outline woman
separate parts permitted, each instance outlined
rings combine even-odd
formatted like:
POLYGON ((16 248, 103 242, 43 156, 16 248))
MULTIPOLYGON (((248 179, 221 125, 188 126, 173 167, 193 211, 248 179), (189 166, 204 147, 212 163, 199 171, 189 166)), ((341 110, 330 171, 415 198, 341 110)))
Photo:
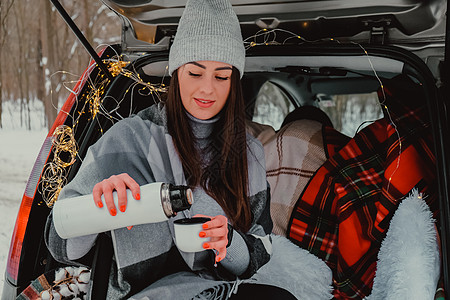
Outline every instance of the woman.
MULTIPOLYGON (((190 212, 180 213, 177 219, 199 214, 210 216, 212 221, 205 223, 201 236, 212 238, 202 246, 210 251, 192 253, 178 252, 173 239, 173 221, 140 225, 130 229, 123 228, 111 231, 115 255, 110 277, 107 299, 121 299, 134 295, 133 300, 147 297, 151 299, 190 299, 199 295, 213 299, 227 298, 232 290, 234 280, 251 276, 270 259, 272 223, 270 219, 263 147, 255 139, 246 134, 244 124, 244 105, 240 83, 244 68, 245 52, 237 18, 228 0, 189 0, 186 6, 169 56, 169 72, 172 76, 168 98, 165 105, 155 105, 130 118, 118 122, 89 150, 77 175, 62 191, 58 201, 83 194, 93 193, 96 204, 107 209, 111 215, 126 213, 126 189, 131 189, 134 198, 127 201, 139 201, 139 185, 151 182, 168 182, 176 184, 187 184, 193 188, 195 201, 190 212), (119 207, 115 207, 112 198, 113 190, 119 194, 119 207)), ((72 263, 86 254, 93 247, 97 234, 64 240, 57 235, 50 215, 47 223, 46 242, 53 256, 59 261, 72 263)))

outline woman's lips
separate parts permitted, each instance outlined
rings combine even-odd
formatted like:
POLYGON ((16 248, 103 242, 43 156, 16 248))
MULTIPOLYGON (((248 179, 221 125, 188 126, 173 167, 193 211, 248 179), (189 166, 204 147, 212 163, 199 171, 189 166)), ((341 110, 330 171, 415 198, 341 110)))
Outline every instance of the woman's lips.
POLYGON ((203 108, 207 108, 211 107, 214 103, 216 101, 211 100, 207 100, 199 98, 194 98, 195 101, 197 105, 203 108))

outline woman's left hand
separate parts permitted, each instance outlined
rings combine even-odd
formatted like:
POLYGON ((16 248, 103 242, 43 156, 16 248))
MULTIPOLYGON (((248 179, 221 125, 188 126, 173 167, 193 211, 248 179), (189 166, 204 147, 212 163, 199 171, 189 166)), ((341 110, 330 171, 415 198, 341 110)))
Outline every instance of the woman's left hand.
POLYGON ((211 218, 211 220, 203 224, 203 231, 200 232, 200 237, 210 237, 210 241, 203 243, 203 248, 208 249, 213 249, 217 250, 216 259, 215 257, 216 262, 220 262, 221 260, 225 258, 227 251, 226 247, 228 243, 228 219, 222 215, 218 215, 214 217, 207 216, 198 214, 193 217, 204 217, 211 218))

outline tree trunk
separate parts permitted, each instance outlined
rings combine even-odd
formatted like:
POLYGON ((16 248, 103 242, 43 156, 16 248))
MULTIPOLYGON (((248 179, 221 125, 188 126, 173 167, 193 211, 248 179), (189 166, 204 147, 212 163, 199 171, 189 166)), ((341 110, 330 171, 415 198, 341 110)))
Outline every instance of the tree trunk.
POLYGON ((23 15, 22 5, 21 6, 19 2, 15 7, 14 13, 15 15, 16 30, 18 38, 18 53, 17 57, 18 61, 17 64, 16 73, 19 91, 20 98, 19 102, 20 108, 20 126, 24 126, 24 118, 23 111, 24 101, 26 96, 24 90, 24 82, 23 78, 24 78, 23 74, 25 62, 24 61, 25 58, 23 53, 24 51, 24 33, 22 23, 19 23, 19 20, 23 18, 19 17, 23 15))
MULTIPOLYGON (((41 0, 42 7, 41 11, 43 16, 44 17, 40 19, 44 22, 41 28, 42 39, 42 52, 45 59, 45 63, 42 69, 43 73, 45 88, 44 107, 47 123, 47 127, 50 129, 56 119, 57 113, 57 104, 56 109, 52 102, 52 88, 55 86, 53 77, 51 75, 55 70, 57 54, 57 47, 55 43, 56 34, 55 30, 55 25, 50 1, 41 0)), ((58 100, 56 95, 55 99, 56 104, 58 100)))
POLYGON ((346 107, 348 98, 347 95, 337 95, 336 97, 336 101, 337 123, 335 124, 335 128, 339 131, 341 131, 344 122, 345 114, 347 107, 346 107))
POLYGON ((0 129, 3 128, 2 121, 2 112, 3 114, 2 105, 3 101, 2 82, 2 67, 1 63, 2 59, 1 50, 1 46, 0 48, 0 129))
POLYGON ((3 61, 2 57, 2 53, 1 48, 2 50, 2 46, 0 43, 0 129, 3 128, 2 119, 2 115, 3 111, 2 107, 3 101, 3 89, 2 80, 3 76, 2 67, 2 61, 3 61))
MULTIPOLYGON (((25 18, 21 17, 20 20, 20 29, 23 33, 22 32, 22 37, 26 36, 22 44, 23 49, 22 50, 23 57, 22 72, 22 79, 24 86, 24 103, 25 109, 24 113, 25 117, 25 123, 26 129, 31 130, 30 102, 31 97, 32 98, 30 86, 30 78, 31 70, 30 61, 32 50, 33 50, 31 40, 29 34, 35 30, 34 28, 29 28, 31 27, 29 21, 25 18)), ((22 5, 20 5, 20 10, 24 16, 25 9, 22 8, 22 5)))
POLYGON ((85 0, 83 1, 84 15, 84 25, 83 23, 84 34, 89 43, 92 45, 93 39, 92 29, 90 25, 91 19, 91 15, 90 10, 96 6, 91 5, 89 0, 85 0))
POLYGON ((3 52, 4 46, 6 42, 7 32, 6 21, 9 13, 12 7, 14 1, 2 0, 0 3, 0 128, 3 128, 2 117, 3 109, 2 109, 4 93, 3 92, 3 70, 3 52))
MULTIPOLYGON (((36 55, 36 68, 37 72, 36 77, 37 75, 36 88, 36 98, 44 103, 45 103, 44 98, 45 100, 45 81, 43 63, 42 42, 42 38, 39 38, 38 40, 37 38, 36 55)), ((38 35, 38 36, 42 36, 41 30, 42 32, 42 22, 39 22, 38 35)), ((44 116, 44 124, 48 124, 45 115, 44 116)))

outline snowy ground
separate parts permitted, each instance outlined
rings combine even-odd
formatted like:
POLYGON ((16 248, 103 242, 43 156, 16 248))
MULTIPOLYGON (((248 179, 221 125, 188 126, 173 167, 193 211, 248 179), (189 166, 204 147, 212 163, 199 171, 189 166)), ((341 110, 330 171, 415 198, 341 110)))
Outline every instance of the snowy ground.
POLYGON ((0 296, 2 292, 4 281, 4 275, 11 237, 17 215, 18 210, 26 184, 35 160, 42 144, 47 134, 43 124, 42 105, 37 104, 32 106, 33 115, 31 121, 33 130, 29 131, 22 129, 18 121, 16 105, 6 102, 3 107, 3 122, 4 128, 0 130, 0 296))
POLYGON ((11 237, 15 222, 18 210, 27 181, 37 155, 43 142, 47 132, 43 130, 38 130, 28 131, 21 129, 13 130, 5 129, 0 131, 0 229, 0 295, 3 288, 4 279, 4 275, 11 237))

